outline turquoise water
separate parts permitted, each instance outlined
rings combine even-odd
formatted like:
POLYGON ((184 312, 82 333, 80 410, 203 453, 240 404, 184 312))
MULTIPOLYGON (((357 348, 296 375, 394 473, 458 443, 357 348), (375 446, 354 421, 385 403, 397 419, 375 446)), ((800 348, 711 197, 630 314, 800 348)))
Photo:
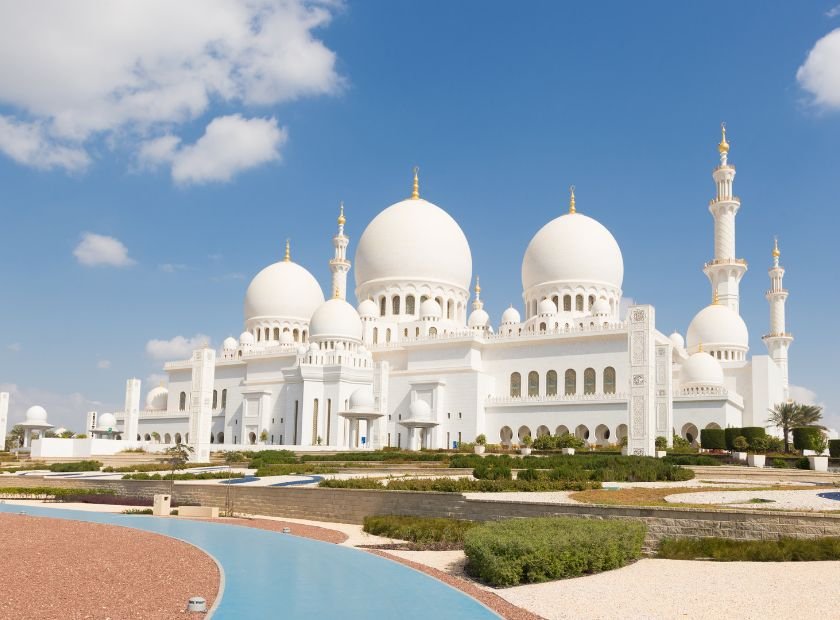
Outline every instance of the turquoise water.
POLYGON ((399 564, 352 548, 241 526, 146 516, 87 512, 31 506, 0 505, 0 511, 125 526, 175 537, 193 544, 211 554, 221 565, 224 575, 224 593, 213 617, 217 620, 229 620, 293 618, 354 620, 372 618, 397 618, 401 620, 497 619, 497 615, 473 599, 439 581, 399 564))

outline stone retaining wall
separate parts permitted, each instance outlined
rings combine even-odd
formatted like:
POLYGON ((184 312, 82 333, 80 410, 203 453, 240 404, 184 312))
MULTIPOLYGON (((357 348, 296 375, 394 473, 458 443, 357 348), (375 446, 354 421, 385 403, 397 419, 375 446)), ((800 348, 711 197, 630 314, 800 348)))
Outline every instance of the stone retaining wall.
MULTIPOLYGON (((393 514, 436 517, 449 517, 482 521, 506 518, 548 516, 578 516, 584 518, 614 518, 643 520, 648 526, 647 546, 651 547, 664 537, 699 537, 718 536, 736 539, 774 539, 780 536, 804 537, 840 536, 840 515, 804 512, 656 507, 632 507, 558 504, 467 499, 460 494, 448 493, 309 488, 281 488, 210 484, 176 484, 173 499, 180 504, 197 504, 224 508, 229 496, 235 512, 260 515, 352 523, 361 523, 366 515, 393 514)), ((36 477, 4 477, 0 478, 0 486, 47 486, 85 488, 111 488, 121 495, 150 498, 156 493, 170 493, 170 481, 47 479, 36 477)))

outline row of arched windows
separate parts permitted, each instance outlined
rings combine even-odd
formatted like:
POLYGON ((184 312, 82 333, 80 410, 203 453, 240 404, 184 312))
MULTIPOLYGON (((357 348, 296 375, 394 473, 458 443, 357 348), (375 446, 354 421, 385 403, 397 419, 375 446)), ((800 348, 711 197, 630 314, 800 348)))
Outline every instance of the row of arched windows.
MULTIPOLYGON (((278 326, 273 328, 266 327, 264 328, 256 328, 253 332, 257 342, 264 341, 280 341, 281 330, 278 326)), ((307 330, 301 330, 297 328, 290 330, 286 327, 281 331, 286 332, 291 331, 294 342, 305 342, 307 338, 307 330)))
MULTIPOLYGON (((554 295, 551 300, 559 311, 562 302, 562 310, 565 312, 571 312, 573 309, 573 304, 575 312, 582 312, 586 310, 591 310, 596 300, 596 296, 592 294, 585 296, 582 294, 578 294, 573 297, 571 294, 566 294, 561 299, 559 295, 554 295)), ((538 307, 539 301, 535 299, 530 302, 531 306, 531 315, 535 317, 538 313, 538 307)), ((613 306, 612 299, 609 305, 613 306)))
MULTIPOLYGON (((372 344, 378 344, 380 331, 378 327, 374 327, 372 331, 372 344)), ((386 344, 392 342, 392 331, 390 328, 386 328, 384 332, 384 341, 386 344)), ((428 328, 428 337, 435 337, 438 335, 438 331, 437 327, 433 326, 428 328)), ((420 338, 421 334, 421 328, 416 326, 414 333, 414 338, 420 338)), ((403 335, 405 338, 409 338, 409 329, 405 327, 403 335)), ((444 329, 444 335, 448 332, 444 329)))
MULTIPOLYGON (((614 394, 616 390, 616 373, 614 367, 608 367, 603 370, 602 377, 602 392, 606 394, 614 394)), ((540 374, 536 371, 530 371, 527 376, 527 397, 536 397, 541 395, 540 382, 540 374)), ((577 395, 577 372, 573 369, 567 369, 564 374, 564 395, 577 395)), ((596 394, 596 371, 592 368, 586 368, 583 374, 583 394, 596 394)), ((545 376, 545 396, 554 396, 558 395, 558 372, 550 369, 545 376)), ((510 376, 510 396, 515 398, 522 397, 522 378, 520 372, 513 372, 510 376)))
MULTIPOLYGON (((187 396, 186 392, 182 391, 179 396, 179 411, 185 411, 187 408, 187 396)), ((219 408, 219 395, 218 390, 214 389, 212 399, 212 409, 215 410, 219 408)), ((225 409, 227 402, 227 389, 223 389, 221 392, 221 409, 225 409)))
MULTIPOLYGON (((390 300, 391 312, 392 315, 416 315, 418 310, 419 305, 414 295, 406 295, 405 302, 404 312, 402 312, 402 298, 398 295, 393 295, 390 300)), ((444 298, 439 296, 434 299, 440 307, 442 312, 446 318, 451 320, 456 318, 456 313, 461 310, 462 304, 458 303, 453 299, 444 300, 444 298)), ((388 307, 388 298, 385 296, 379 296, 379 310, 382 317, 386 316, 386 311, 388 307)), ((420 296, 420 304, 430 298, 429 294, 420 296)))

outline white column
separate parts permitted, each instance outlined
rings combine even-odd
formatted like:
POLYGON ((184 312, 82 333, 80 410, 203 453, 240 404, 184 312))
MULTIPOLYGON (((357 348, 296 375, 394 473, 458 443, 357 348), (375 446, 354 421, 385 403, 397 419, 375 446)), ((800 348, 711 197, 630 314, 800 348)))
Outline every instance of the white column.
POLYGON ((9 392, 0 392, 0 450, 5 450, 5 443, 7 435, 7 431, 9 400, 9 392))
MULTIPOLYGON (((210 441, 212 406, 212 395, 214 384, 216 351, 208 347, 204 347, 194 351, 192 358, 192 384, 189 420, 190 443, 194 449, 192 460, 196 462, 209 462, 210 456, 210 441)), ((239 429, 244 434, 245 428, 239 429)))
POLYGON ((141 380, 133 378, 126 381, 125 402, 124 414, 125 413, 123 433, 123 440, 136 441, 138 432, 139 422, 139 411, 141 392, 141 380))
POLYGON ((655 388, 655 319, 654 308, 649 305, 631 307, 629 311, 630 324, 629 343, 630 367, 630 390, 628 425, 628 455, 654 456, 656 431, 655 388))

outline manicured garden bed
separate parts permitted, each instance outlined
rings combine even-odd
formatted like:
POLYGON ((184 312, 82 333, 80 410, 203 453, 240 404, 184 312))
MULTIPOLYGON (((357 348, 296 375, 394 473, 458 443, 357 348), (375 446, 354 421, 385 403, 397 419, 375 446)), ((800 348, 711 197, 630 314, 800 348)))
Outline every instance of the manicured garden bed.
POLYGON ((465 533, 479 524, 473 521, 443 518, 431 518, 393 515, 365 516, 363 529, 370 534, 412 542, 411 548, 415 550, 430 550, 463 549, 465 533))
POLYGON ((812 539, 784 538, 773 540, 737 540, 722 538, 678 539, 666 539, 661 542, 657 554, 658 558, 688 560, 743 561, 758 562, 803 561, 827 561, 840 560, 840 537, 825 537, 812 539))

